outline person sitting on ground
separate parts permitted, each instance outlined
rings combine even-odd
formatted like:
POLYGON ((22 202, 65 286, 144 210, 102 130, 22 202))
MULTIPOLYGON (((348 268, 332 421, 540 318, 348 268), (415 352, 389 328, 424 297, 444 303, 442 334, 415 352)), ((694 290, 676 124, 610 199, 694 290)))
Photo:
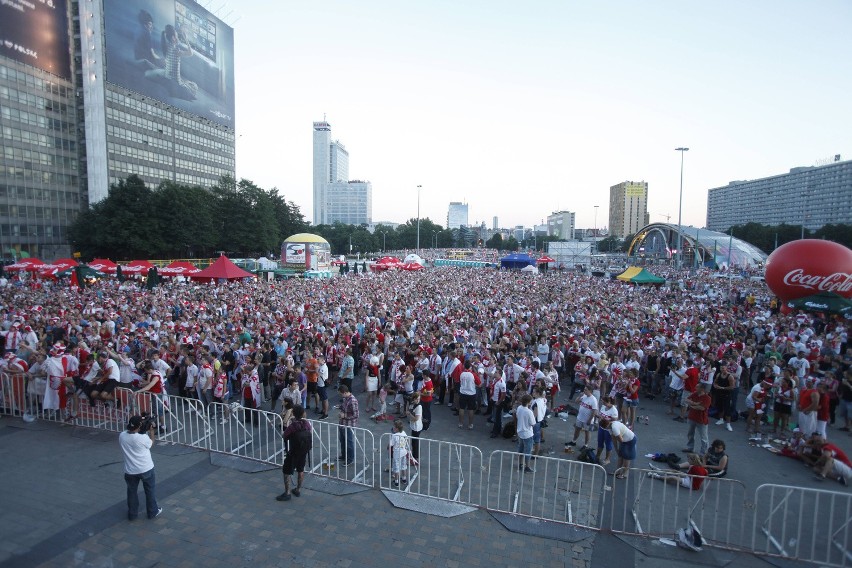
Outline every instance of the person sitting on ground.
POLYGON ((827 442, 821 437, 823 444, 821 448, 822 456, 815 462, 814 469, 817 479, 821 481, 829 477, 836 480, 846 487, 851 479, 852 481, 852 464, 844 452, 836 446, 827 442))
MULTIPOLYGON (((726 446, 724 441, 719 439, 714 439, 707 452, 703 457, 703 466, 707 471, 707 477, 726 477, 729 462, 727 454, 725 452, 726 446)), ((682 467, 688 465, 682 463, 682 467)))
POLYGON ((687 457, 688 470, 684 473, 678 472, 653 472, 648 476, 668 483, 672 483, 691 490, 696 491, 700 489, 708 475, 708 471, 704 466, 701 458, 698 454, 690 453, 687 457))

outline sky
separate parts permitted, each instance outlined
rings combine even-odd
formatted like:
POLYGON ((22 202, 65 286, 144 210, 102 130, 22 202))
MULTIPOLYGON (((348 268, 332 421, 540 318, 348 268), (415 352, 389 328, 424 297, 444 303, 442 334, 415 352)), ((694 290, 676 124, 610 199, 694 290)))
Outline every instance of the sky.
POLYGON ((705 226, 707 190, 734 181, 786 173, 792 167, 813 165, 839 154, 852 160, 852 3, 847 0, 794 1, 772 0, 693 2, 681 0, 614 1, 393 0, 317 0, 305 1, 201 0, 235 28, 237 175, 266 188, 276 187, 312 220, 312 122, 325 118, 350 155, 350 177, 373 182, 373 221, 403 222, 417 216, 417 185, 421 185, 420 215, 445 226, 449 201, 468 202, 470 224, 498 218, 500 227, 540 224, 553 210, 575 211, 577 228, 608 226, 609 187, 623 181, 648 181, 650 221, 677 221, 681 161, 676 147, 684 146, 682 219, 685 225, 705 226))

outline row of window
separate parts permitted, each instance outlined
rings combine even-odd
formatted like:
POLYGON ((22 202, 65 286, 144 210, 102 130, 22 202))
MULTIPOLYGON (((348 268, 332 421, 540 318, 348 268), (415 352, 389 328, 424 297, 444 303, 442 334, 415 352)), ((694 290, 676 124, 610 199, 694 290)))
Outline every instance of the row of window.
POLYGON ((186 127, 194 129, 207 135, 211 135, 219 138, 224 141, 233 143, 234 137, 233 131, 216 127, 214 126, 190 117, 184 116, 177 114, 174 118, 176 124, 186 127))
POLYGON ((8 140, 51 148, 59 149, 75 153, 77 145, 75 140, 58 136, 53 136, 45 134, 8 126, 3 126, 2 131, 2 135, 3 139, 8 140))
POLYGON ((73 191, 63 191, 12 185, 0 184, 0 198, 16 198, 21 200, 26 199, 51 202, 53 204, 63 204, 70 205, 76 209, 80 202, 80 196, 79 192, 73 191))
POLYGON ((15 121, 32 126, 49 129, 57 132, 70 133, 74 132, 73 123, 59 119, 47 117, 39 114, 25 111, 19 109, 2 106, 0 109, 0 117, 5 120, 15 121))
POLYGON ((24 71, 19 71, 13 68, 2 65, 0 65, 0 80, 6 80, 10 82, 17 82, 18 84, 25 85, 27 91, 39 90, 66 99, 70 99, 73 93, 73 88, 59 85, 52 81, 44 80, 24 71))
POLYGON ((170 180, 174 177, 171 171, 150 166, 144 165, 112 159, 108 159, 110 173, 116 173, 123 179, 132 174, 149 177, 159 180, 170 180))
POLYGON ((128 113, 122 111, 111 107, 107 107, 106 112, 106 116, 108 120, 112 119, 121 122, 143 129, 151 131, 165 137, 172 137, 172 128, 162 123, 128 113))
POLYGON ((210 177, 204 177, 186 173, 176 172, 175 175, 175 179, 177 183, 190 186, 194 186, 209 187, 218 183, 220 176, 210 177))
POLYGON ((206 160, 215 162, 223 166, 233 169, 234 167, 234 159, 218 155, 212 154, 206 151, 191 147, 179 144, 177 144, 175 148, 176 153, 181 154, 200 160, 206 160))
POLYGON ((138 132, 134 130, 110 124, 107 127, 107 133, 108 137, 119 138, 124 141, 144 144, 150 147, 163 149, 169 151, 173 150, 173 145, 170 139, 159 137, 155 137, 148 134, 138 132))
POLYGON ((55 154, 50 154, 27 149, 17 148, 9 146, 4 146, 3 151, 3 155, 6 160, 11 161, 24 162, 24 167, 31 169, 33 164, 77 170, 77 159, 55 154))
POLYGON ((25 218, 40 220, 40 219, 62 221, 67 221, 69 217, 69 211, 66 209, 49 207, 27 206, 0 204, 0 217, 25 218))
POLYGON ((227 143, 214 140, 179 129, 175 129, 175 138, 187 142, 208 148, 220 154, 230 156, 234 156, 234 149, 233 138, 227 143))
POLYGON ((0 162, 0 178, 6 177, 13 179, 36 182, 46 184, 56 184, 68 186, 77 186, 77 176, 68 174, 57 173, 45 171, 36 171, 21 167, 5 165, 0 162))
POLYGON ((171 165, 174 157, 158 152, 140 149, 122 144, 118 144, 111 142, 107 144, 110 156, 123 156, 129 158, 155 163, 171 165))
POLYGON ((176 168, 182 168, 182 169, 200 173, 205 173, 219 177, 227 174, 229 175, 233 173, 232 171, 219 166, 214 166, 186 160, 176 159, 175 164, 176 168))
POLYGON ((30 93, 5 86, 0 86, 0 99, 5 99, 40 110, 57 113, 61 115, 67 115, 72 108, 69 105, 30 93))
POLYGON ((64 234, 64 227, 59 225, 16 224, 10 224, 0 223, 0 236, 9 237, 9 236, 18 237, 35 237, 62 238, 64 234))
POLYGON ((148 116, 159 117, 168 121, 172 121, 172 112, 166 109, 114 91, 106 89, 106 100, 119 104, 126 108, 138 111, 148 116))

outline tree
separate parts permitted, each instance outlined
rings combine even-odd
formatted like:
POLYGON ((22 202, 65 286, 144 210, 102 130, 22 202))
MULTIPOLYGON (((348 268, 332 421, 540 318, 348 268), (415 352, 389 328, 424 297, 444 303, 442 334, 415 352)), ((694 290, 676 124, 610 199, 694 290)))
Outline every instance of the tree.
POLYGON ((495 250, 501 251, 504 245, 502 236, 500 233, 496 233, 486 241, 485 246, 488 248, 497 249, 495 250))
POLYGON ((505 241, 504 250, 515 252, 518 250, 519 246, 518 242, 514 236, 511 236, 505 241))
POLYGON ((611 235, 597 242, 597 251, 602 253, 613 252, 620 250, 622 246, 623 241, 613 235, 611 235))
POLYGON ((157 243, 160 249, 150 250, 149 255, 166 258, 188 256, 191 251, 203 254, 210 252, 216 244, 218 236, 214 230, 214 204, 210 197, 210 192, 200 187, 187 187, 168 181, 163 181, 154 193, 151 207, 156 211, 161 234, 168 237, 157 243))

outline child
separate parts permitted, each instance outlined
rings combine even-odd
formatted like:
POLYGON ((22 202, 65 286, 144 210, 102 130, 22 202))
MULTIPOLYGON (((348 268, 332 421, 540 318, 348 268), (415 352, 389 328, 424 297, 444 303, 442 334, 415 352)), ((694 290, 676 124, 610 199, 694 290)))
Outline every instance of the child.
POLYGON ((392 481, 394 487, 398 487, 400 482, 400 477, 403 484, 407 483, 407 476, 409 457, 409 442, 408 437, 403 428, 403 423, 401 419, 395 419, 393 425, 393 433, 390 440, 389 449, 391 465, 392 481))
POLYGON ((387 399, 389 392, 390 387, 389 383, 385 383, 379 391, 378 399, 380 405, 378 411, 371 415, 371 419, 378 421, 387 413, 387 399))

